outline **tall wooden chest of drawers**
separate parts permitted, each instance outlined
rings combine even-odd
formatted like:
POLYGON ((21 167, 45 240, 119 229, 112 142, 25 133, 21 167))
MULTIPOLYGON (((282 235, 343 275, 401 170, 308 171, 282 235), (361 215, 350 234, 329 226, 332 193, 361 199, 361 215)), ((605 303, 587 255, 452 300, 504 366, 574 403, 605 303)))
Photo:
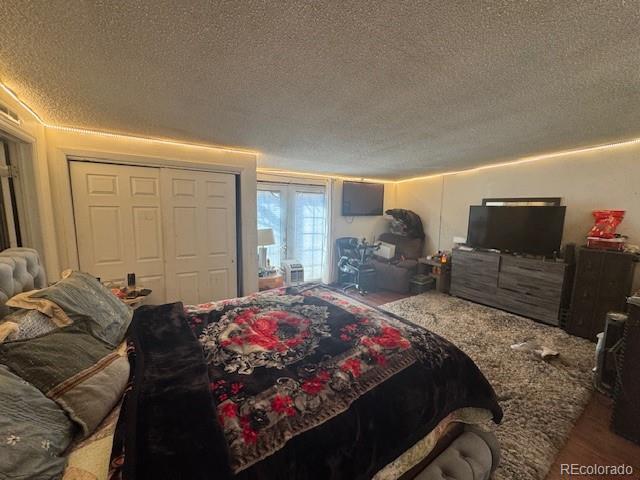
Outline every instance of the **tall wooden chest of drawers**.
POLYGON ((568 333, 595 341, 596 335, 604 330, 606 315, 609 311, 625 311, 627 298, 631 290, 636 256, 632 254, 593 249, 582 247, 578 249, 578 256, 571 303, 571 312, 566 327, 568 333))

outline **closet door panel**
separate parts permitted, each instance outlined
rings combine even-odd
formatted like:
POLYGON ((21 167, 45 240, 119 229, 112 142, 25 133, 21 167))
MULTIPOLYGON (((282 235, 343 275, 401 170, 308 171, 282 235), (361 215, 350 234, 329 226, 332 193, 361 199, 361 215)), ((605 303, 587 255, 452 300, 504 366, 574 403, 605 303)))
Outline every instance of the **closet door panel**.
POLYGON ((161 186, 163 193, 163 207, 165 228, 166 262, 167 279, 177 279, 168 283, 168 300, 189 303, 202 303, 237 296, 237 273, 235 179, 233 175, 165 168, 161 172, 161 186))
POLYGON ((136 272, 138 285, 154 290, 148 303, 162 303, 165 299, 165 270, 160 191, 159 186, 160 177, 158 168, 130 166, 93 162, 70 161, 70 170, 80 269, 106 281, 125 283, 127 273, 136 272))

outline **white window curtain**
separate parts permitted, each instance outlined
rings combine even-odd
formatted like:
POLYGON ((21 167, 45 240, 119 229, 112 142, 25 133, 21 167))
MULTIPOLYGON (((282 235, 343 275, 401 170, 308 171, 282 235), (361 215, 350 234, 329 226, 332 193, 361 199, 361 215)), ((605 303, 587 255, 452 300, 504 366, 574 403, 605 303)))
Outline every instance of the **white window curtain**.
POLYGON ((335 189, 335 179, 331 179, 327 181, 326 187, 326 209, 327 213, 326 230, 325 255, 324 254, 325 267, 323 270, 322 282, 328 284, 333 281, 335 272, 334 251, 334 240, 333 226, 334 222, 333 213, 333 196, 335 189))

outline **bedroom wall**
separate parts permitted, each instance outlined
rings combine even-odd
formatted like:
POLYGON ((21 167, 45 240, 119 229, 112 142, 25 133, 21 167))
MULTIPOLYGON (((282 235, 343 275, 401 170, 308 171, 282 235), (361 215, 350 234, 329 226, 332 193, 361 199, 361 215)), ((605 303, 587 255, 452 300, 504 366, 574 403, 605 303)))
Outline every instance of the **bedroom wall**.
POLYGON ((3 88, 0 88, 0 102, 18 114, 22 123, 18 126, 0 117, 0 129, 22 144, 20 149, 24 160, 31 161, 34 185, 27 193, 33 196, 33 203, 38 207, 33 211, 29 211, 29 220, 33 220, 34 227, 33 232, 35 236, 33 243, 27 246, 37 249, 41 256, 49 281, 53 281, 59 278, 60 271, 57 252, 57 242, 53 217, 54 203, 51 196, 50 181, 47 161, 46 138, 45 128, 36 117, 3 88))
MULTIPOLYGON (((149 163, 178 166, 186 163, 214 165, 220 170, 240 174, 241 180, 241 190, 240 205, 243 225, 256 226, 256 154, 218 149, 176 144, 154 142, 133 138, 67 130, 47 127, 8 92, 0 87, 0 102, 20 115, 21 124, 17 126, 0 118, 0 129, 24 143, 33 163, 35 184, 32 189, 38 205, 37 212, 29 211, 29 217, 36 217, 40 228, 38 243, 32 246, 39 250, 43 258, 49 281, 57 280, 61 271, 67 268, 77 268, 78 264, 66 156, 70 155, 144 164, 149 163)), ((242 276, 244 293, 257 291, 257 249, 255 228, 244 228, 242 232, 243 262, 242 276)))
MULTIPOLYGON (((381 233, 388 231, 389 221, 383 216, 343 217, 341 213, 342 203, 342 194, 343 180, 335 179, 333 187, 332 216, 333 220, 333 229, 332 240, 342 237, 351 236, 359 238, 365 237, 368 241, 373 241, 381 233)), ((395 201, 396 185, 392 183, 386 183, 384 191, 384 210, 390 209, 395 207, 395 201)))
MULTIPOLYGON (((225 150, 184 145, 153 142, 140 139, 46 128, 46 149, 52 188, 52 200, 55 200, 56 208, 53 216, 56 228, 57 240, 57 252, 60 268, 77 268, 78 264, 67 157, 72 156, 83 158, 105 159, 143 165, 148 164, 179 167, 187 164, 214 165, 218 171, 241 174, 241 191, 240 204, 243 226, 256 226, 256 155, 225 150)), ((249 293, 257 290, 257 250, 256 227, 242 229, 242 260, 243 293, 249 293)))
MULTIPOLYGON (((337 238, 348 236, 360 238, 364 237, 369 241, 373 241, 379 234, 388 230, 388 220, 382 216, 368 217, 343 217, 341 213, 342 191, 343 180, 335 178, 319 176, 307 177, 302 174, 291 175, 281 174, 258 173, 258 180, 271 182, 292 183, 298 182, 325 186, 330 193, 330 210, 329 241, 328 252, 332 259, 327 265, 328 268, 323 276, 323 281, 330 282, 334 281, 338 275, 335 270, 336 254, 333 247, 337 238)), ((385 210, 395 206, 395 183, 386 183, 383 204, 385 210)))
MULTIPOLYGON (((579 245, 585 242, 585 235, 592 224, 591 211, 595 209, 622 209, 627 211, 625 218, 618 231, 629 236, 629 243, 640 245, 640 143, 613 147, 602 150, 570 154, 534 162, 405 182, 397 184, 396 202, 399 207, 411 209, 421 215, 429 237, 426 252, 452 248, 453 236, 466 237, 469 206, 480 204, 484 197, 562 197, 562 204, 567 206, 563 243, 574 242, 579 245)), ((640 287, 640 267, 636 273, 636 286, 640 287)))

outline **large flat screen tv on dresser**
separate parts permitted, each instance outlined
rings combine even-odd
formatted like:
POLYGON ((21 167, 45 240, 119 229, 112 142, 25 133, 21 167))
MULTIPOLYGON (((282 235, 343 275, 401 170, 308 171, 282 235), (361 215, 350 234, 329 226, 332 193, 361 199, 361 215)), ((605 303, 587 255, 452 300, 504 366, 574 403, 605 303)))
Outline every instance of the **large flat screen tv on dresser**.
POLYGON ((471 247, 485 249, 495 249, 506 252, 545 256, 550 256, 560 251, 566 207, 562 206, 470 206, 467 242, 471 247))

